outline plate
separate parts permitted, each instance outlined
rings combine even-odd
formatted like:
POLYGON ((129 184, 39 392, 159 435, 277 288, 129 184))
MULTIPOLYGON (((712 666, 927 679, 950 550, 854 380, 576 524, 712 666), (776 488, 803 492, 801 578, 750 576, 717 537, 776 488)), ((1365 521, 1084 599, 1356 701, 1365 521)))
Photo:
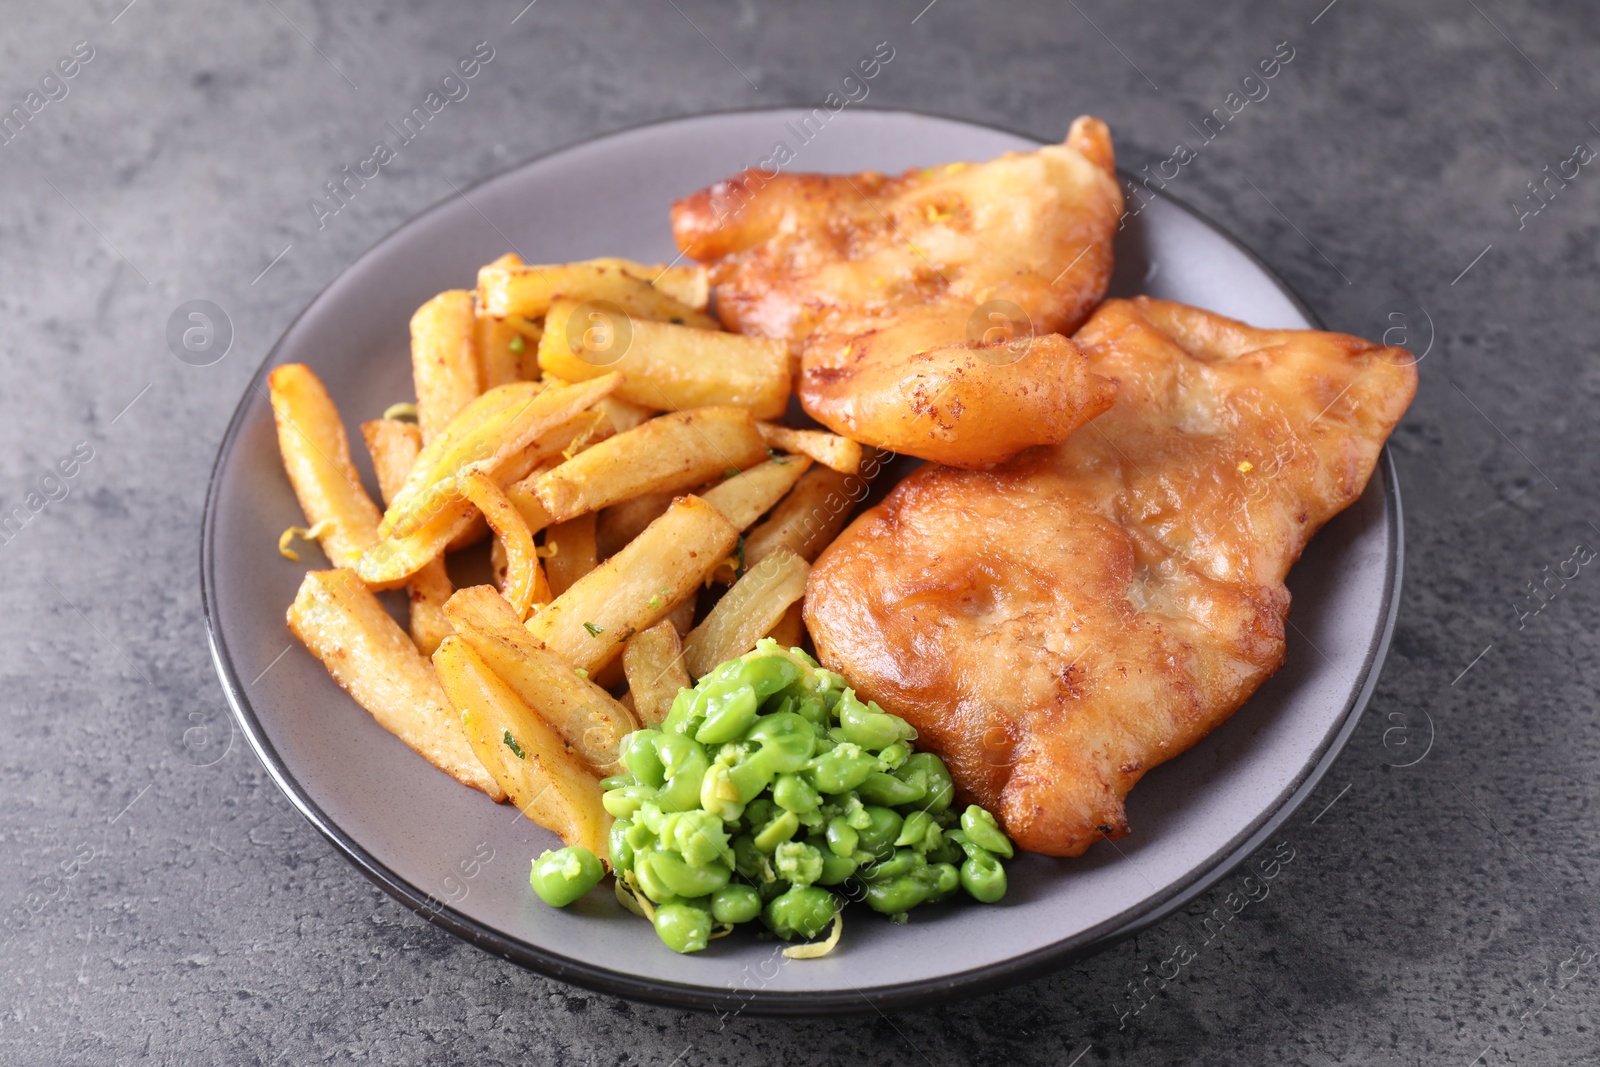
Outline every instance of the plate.
MULTIPOLYGON (((823 960, 788 961, 775 944, 741 933, 691 957, 674 954, 602 892, 561 912, 538 903, 528 887, 528 865, 555 837, 431 768, 348 698, 287 632, 284 615, 306 567, 279 557, 278 532, 303 520, 280 464, 263 378, 274 365, 304 361, 323 378, 351 430, 411 394, 408 321, 415 308, 441 289, 471 286, 477 267, 512 247, 533 263, 618 254, 651 263, 674 258, 667 208, 674 199, 769 156, 779 140, 794 149, 793 170, 889 172, 1037 147, 1023 135, 907 112, 849 109, 818 130, 799 123, 804 112, 769 110, 706 115, 617 133, 520 165, 429 209, 369 250, 320 294, 283 335, 244 394, 217 454, 202 529, 202 583, 212 654, 231 708, 251 746, 298 809, 369 877, 430 920, 487 950, 549 975, 610 993, 679 1006, 774 1013, 850 1011, 924 1004, 1009 982, 1099 949, 1181 907, 1265 842, 1312 790, 1349 736, 1376 682, 1396 613, 1401 571, 1401 512, 1392 466, 1386 454, 1365 494, 1316 538, 1289 579, 1294 599, 1287 663, 1231 721, 1183 756, 1149 773, 1128 800, 1133 836, 1072 861, 1026 855, 1009 866, 1010 892, 1000 905, 926 907, 905 927, 852 908, 840 950, 823 960)), ((1113 295, 1147 294, 1193 304, 1265 327, 1315 327, 1314 318, 1266 267, 1212 223, 1166 196, 1149 204, 1119 236, 1113 295)), ((360 445, 363 478, 376 485, 360 445)))

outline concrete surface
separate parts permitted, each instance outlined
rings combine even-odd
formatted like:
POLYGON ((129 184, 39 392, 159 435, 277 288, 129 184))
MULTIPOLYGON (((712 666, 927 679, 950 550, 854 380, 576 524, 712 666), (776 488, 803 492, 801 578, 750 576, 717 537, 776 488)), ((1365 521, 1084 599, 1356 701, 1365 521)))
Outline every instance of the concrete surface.
POLYGON ((1473 0, 1029 4, 617 2, 361 3, 72 2, 8 6, 0 103, 38 110, 0 150, 0 512, 24 507, 27 524, 1 536, 0 910, 0 1060, 8 1064, 409 1062, 632 1064, 1564 1064, 1600 1062, 1595 624, 1600 585, 1578 544, 1600 546, 1596 340, 1600 175, 1572 160, 1579 143, 1600 144, 1594 66, 1600 14, 1586 4, 1473 0), (1392 442, 1406 500, 1408 562, 1402 615, 1376 700, 1320 792, 1280 835, 1296 857, 1259 901, 1201 950, 1200 918, 1235 888, 1228 882, 1140 938, 1029 984, 934 1011, 820 1021, 712 1017, 621 1002, 537 977, 458 942, 389 900, 296 814, 228 726, 207 650, 196 577, 198 524, 213 451, 249 375, 297 310, 361 251, 425 206, 514 161, 634 123, 722 108, 818 102, 881 40, 897 50, 866 102, 931 110, 1057 138, 1080 111, 1109 119, 1125 166, 1155 166, 1282 41, 1294 57, 1170 188, 1243 238, 1333 326, 1426 348, 1419 399, 1392 442), (384 122, 410 109, 479 40, 497 57, 414 145, 321 230, 306 203, 340 167, 365 157, 384 122), (225 358, 174 358, 166 334, 175 308, 201 298, 224 308, 234 332, 225 358), (1195 954, 1165 990, 1136 999, 1131 990, 1184 948, 1195 954), (1564 569, 1545 601, 1528 586, 1564 569), (72 78, 39 83, 64 57, 72 78))

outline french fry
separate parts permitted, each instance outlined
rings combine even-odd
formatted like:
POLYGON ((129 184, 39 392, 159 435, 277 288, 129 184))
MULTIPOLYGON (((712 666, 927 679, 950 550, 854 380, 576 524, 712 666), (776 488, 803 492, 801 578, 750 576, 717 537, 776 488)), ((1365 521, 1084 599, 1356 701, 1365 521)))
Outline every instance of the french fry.
POLYGON ((297 638, 324 663, 332 677, 385 728, 441 770, 498 801, 507 794, 478 759, 431 666, 370 591, 348 570, 309 571, 288 613, 288 625, 297 638))
POLYGON ((709 305, 710 289, 708 270, 702 264, 682 265, 648 265, 618 257, 603 257, 586 261, 591 264, 616 267, 648 282, 668 295, 697 310, 705 311, 709 305))
POLYGON ((526 337, 507 320, 484 314, 480 309, 475 311, 476 351, 478 356, 480 380, 486 389, 522 379, 522 359, 529 346, 526 337))
POLYGON ((517 252, 507 252, 498 257, 485 266, 500 268, 506 268, 520 266, 524 264, 523 258, 517 252))
POLYGON ((625 375, 616 395, 639 405, 674 411, 717 405, 745 406, 759 418, 774 418, 786 411, 791 385, 787 344, 781 340, 700 329, 637 318, 623 327, 607 321, 602 328, 592 327, 583 303, 563 297, 550 304, 538 355, 541 372, 572 381, 586 380, 614 370, 625 375))
POLYGON ((546 389, 539 383, 521 382, 500 386, 472 402, 442 434, 424 448, 409 478, 379 525, 380 540, 363 554, 356 569, 368 584, 401 580, 434 558, 469 525, 476 511, 461 495, 459 477, 471 470, 481 470, 498 484, 515 473, 514 465, 529 464, 529 447, 558 433, 571 431, 570 422, 616 386, 616 377, 568 387, 546 389))
POLYGON ((604 412, 610 421, 614 432, 619 433, 628 431, 643 423, 655 415, 659 409, 637 404, 612 396, 604 399, 596 405, 597 409, 604 412))
POLYGON ((803 616, 803 598, 791 604, 778 624, 766 635, 772 638, 783 648, 794 648, 802 645, 806 635, 803 616))
POLYGON ((780 547, 786 547, 808 562, 812 562, 848 522, 857 504, 864 498, 871 479, 881 468, 881 460, 875 452, 857 475, 845 475, 822 465, 813 466, 774 509, 768 519, 749 532, 745 545, 746 568, 752 567, 780 547))
POLYGON ((336 567, 350 567, 378 539, 379 519, 377 508, 362 486, 351 459, 346 434, 337 409, 320 380, 305 364, 288 364, 275 368, 269 376, 269 392, 283 465, 310 527, 329 520, 331 527, 320 539, 324 553, 336 567))
POLYGON ((414 313, 410 324, 414 383, 417 399, 418 421, 425 446, 446 427, 457 414, 482 393, 484 388, 476 350, 476 325, 472 292, 465 290, 449 290, 432 298, 414 313))
POLYGON ((602 776, 620 772, 619 753, 622 739, 639 724, 598 682, 579 675, 569 663, 538 644, 506 601, 489 586, 478 586, 459 590, 446 609, 459 634, 516 695, 552 727, 590 768, 602 776))
POLYGON ((655 728, 665 718, 678 691, 692 684, 683 663, 681 638, 670 619, 664 619, 629 639, 623 651, 623 662, 635 715, 645 728, 655 728))
POLYGON ((782 500, 811 465, 811 460, 805 456, 775 455, 772 459, 742 472, 701 493, 702 498, 720 510, 741 530, 747 529, 782 500))
POLYGON ((647 493, 673 491, 697 486, 717 475, 755 465, 766 456, 766 448, 748 411, 731 407, 716 407, 666 414, 608 439, 580 453, 539 479, 534 490, 555 521, 561 521, 647 493))
POLYGON ((549 329, 548 313, 552 303, 562 296, 579 303, 592 302, 614 305, 631 319, 673 322, 708 330, 721 329, 718 323, 708 315, 677 300, 648 282, 615 267, 590 263, 507 267, 486 266, 478 271, 478 297, 486 313, 499 317, 515 315, 531 319, 544 317, 549 329))
POLYGON ((617 503, 598 512, 596 532, 598 556, 603 559, 613 555, 636 537, 652 522, 666 511, 678 494, 672 491, 657 493, 648 493, 617 503))
POLYGON ((547 528, 545 540, 547 576, 551 593, 557 597, 598 565, 596 545, 596 515, 592 512, 547 528))
POLYGON ((718 510, 695 496, 684 496, 625 548, 593 570, 528 620, 527 629, 547 648, 593 676, 616 657, 629 637, 655 624, 698 591, 698 587, 734 546, 739 532, 718 510))
POLYGON ((537 557, 532 537, 522 516, 500 488, 483 471, 473 470, 461 475, 462 494, 482 513, 502 545, 506 558, 504 596, 521 622, 536 603, 547 603, 551 598, 550 589, 537 557))
MULTIPOLYGON (((452 631, 442 609, 453 591, 443 557, 439 555, 414 573, 407 584, 410 607, 409 629, 413 640, 423 656, 429 656, 452 631)), ((416 424, 392 419, 379 419, 362 424, 361 430, 374 464, 381 492, 387 506, 403 485, 421 449, 420 432, 416 424)))
POLYGON ((708 673, 719 664, 749 651, 782 620, 789 607, 802 598, 810 565, 789 549, 780 547, 746 572, 713 607, 705 620, 688 635, 683 644, 684 661, 691 675, 697 679, 708 673))
POLYGON ((825 431, 794 429, 762 421, 758 428, 769 447, 784 451, 802 454, 840 473, 853 474, 859 470, 863 455, 862 445, 854 441, 825 431))
POLYGON ((698 596, 691 595, 675 608, 667 617, 667 621, 671 622, 681 638, 687 635, 694 628, 698 596))
POLYGON ((447 639, 432 658, 445 693, 459 715, 466 736, 474 752, 525 816, 561 837, 564 844, 588 848, 601 858, 608 858, 607 835, 611 819, 602 805, 597 777, 568 748, 558 733, 531 710, 459 635, 447 639))

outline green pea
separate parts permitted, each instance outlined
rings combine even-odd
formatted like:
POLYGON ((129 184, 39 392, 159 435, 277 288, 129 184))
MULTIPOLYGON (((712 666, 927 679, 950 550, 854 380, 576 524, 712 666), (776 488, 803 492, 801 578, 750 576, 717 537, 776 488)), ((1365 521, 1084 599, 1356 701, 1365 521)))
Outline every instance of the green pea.
POLYGON ((722 819, 707 811, 689 811, 667 815, 661 826, 660 838, 663 846, 675 850, 689 864, 698 866, 718 862, 728 862, 731 858, 726 827, 722 819))
POLYGON ((608 831, 608 845, 612 866, 619 871, 625 871, 632 865, 634 850, 628 839, 628 833, 634 825, 629 819, 619 819, 614 821, 608 831))
POLYGON ((1014 855, 1014 847, 1008 837, 1001 831, 993 814, 978 805, 969 805, 961 816, 961 827, 968 840, 994 854, 1009 859, 1014 855))
POLYGON ((757 848, 762 852, 771 853, 781 844, 791 839, 798 830, 800 825, 797 816, 793 812, 783 811, 755 834, 754 840, 757 848))
POLYGON ((969 854, 959 871, 961 885, 973 897, 981 902, 992 903, 1002 898, 1008 888, 1004 868, 996 857, 985 851, 980 851, 978 855, 969 854))
POLYGON ((877 768, 877 762, 875 758, 863 752, 860 746, 852 743, 844 743, 812 758, 806 766, 805 773, 813 785, 824 794, 841 794, 858 788, 877 768))
POLYGON ((898 849, 888 858, 873 865, 863 872, 865 879, 869 881, 891 881, 901 877, 915 874, 926 865, 925 860, 912 849, 898 849))
POLYGON ((926 901, 930 893, 929 887, 915 877, 907 876, 867 883, 865 887, 865 901, 869 907, 884 914, 895 915, 906 912, 926 901))
POLYGON ((801 679, 801 669, 789 656, 778 653, 770 655, 754 655, 744 661, 743 679, 762 700, 787 688, 801 679))
POLYGON ((859 842, 859 833, 842 817, 835 817, 827 823, 826 835, 829 851, 836 856, 849 857, 857 850, 859 842))
POLYGON ((658 788, 665 782, 666 771, 657 749, 657 741, 663 736, 659 730, 646 729, 632 732, 625 738, 621 754, 621 763, 643 784, 658 788))
POLYGON ((879 750, 877 757, 878 769, 890 772, 895 772, 905 764, 912 754, 912 749, 907 745, 901 742, 895 742, 879 750))
POLYGON ((815 847, 804 842, 787 841, 777 846, 774 852, 774 868, 779 876, 792 884, 799 886, 810 885, 822 876, 824 864, 823 853, 815 847))
POLYGON ((743 877, 758 884, 769 882, 776 878, 767 856, 756 847, 753 837, 749 835, 739 835, 732 840, 735 870, 743 877))
POLYGON ((622 788, 633 785, 639 784, 633 775, 625 773, 602 778, 598 784, 603 791, 622 788))
POLYGON ((651 865, 653 876, 675 897, 697 897, 707 895, 727 884, 731 874, 730 868, 718 861, 702 865, 692 865, 676 852, 663 849, 651 853, 651 865))
POLYGON ((574 902, 592 890, 605 874, 599 859, 587 848, 574 846, 543 852, 531 865, 530 884, 538 896, 548 904, 557 907, 563 907, 574 902))
POLYGON ((707 945, 712 926, 712 914, 707 909, 681 901, 659 905, 655 912, 654 925, 660 939, 671 949, 681 954, 703 950, 707 945))
POLYGON ((857 791, 866 803, 894 807, 912 804, 922 799, 926 791, 924 787, 914 782, 906 782, 890 774, 874 771, 862 782, 857 791))
POLYGON ((824 728, 828 725, 829 714, 827 705, 822 699, 814 695, 806 695, 797 700, 791 709, 812 725, 814 731, 824 728))
MULTIPOLYGON (((958 841, 952 840, 951 833, 942 831, 939 842, 925 853, 929 864, 939 864, 952 865, 959 864, 965 857, 962 849, 958 841)), ((952 833, 961 833, 958 829, 952 833)))
POLYGON ((815 884, 831 886, 840 884, 856 873, 859 866, 853 857, 836 855, 830 851, 823 851, 821 874, 815 880, 815 884))
POLYGON ((702 782, 709 765, 709 760, 703 748, 687 736, 663 733, 655 743, 668 778, 660 790, 656 801, 663 811, 687 811, 699 807, 702 782))
POLYGON ((736 790, 739 798, 746 803, 762 793, 772 782, 776 773, 770 763, 758 752, 746 760, 728 768, 728 778, 736 790))
POLYGON ((758 702, 755 691, 747 686, 741 686, 719 699, 711 701, 708 705, 705 719, 694 732, 694 739, 703 744, 718 744, 735 740, 743 736, 756 719, 758 702))
POLYGON ((940 842, 942 835, 932 817, 924 811, 918 810, 906 815, 902 828, 894 843, 897 848, 908 846, 920 852, 926 852, 940 842))
POLYGON ((797 938, 808 939, 817 936, 832 922, 836 909, 835 896, 826 890, 813 886, 796 886, 769 901, 763 911, 763 918, 767 926, 781 938, 788 940, 797 938))
POLYGON ((934 903, 946 899, 961 888, 961 880, 958 868, 951 863, 941 862, 929 864, 929 874, 932 880, 933 891, 924 903, 934 903))
POLYGON ((638 887, 651 901, 659 903, 674 899, 677 895, 664 881, 657 876, 655 864, 658 857, 667 854, 653 848, 646 850, 637 850, 631 870, 637 882, 638 887))
POLYGON ((758 892, 750 885, 730 883, 715 891, 711 898, 711 912, 713 919, 720 923, 739 923, 751 921, 758 917, 762 909, 762 903, 758 892))
POLYGON ((836 710, 845 739, 868 749, 878 750, 899 741, 913 740, 917 733, 904 719, 881 711, 875 704, 869 705, 861 703, 852 690, 846 690, 836 710))
POLYGON ((911 756, 893 773, 904 781, 919 783, 924 790, 924 795, 918 806, 931 814, 938 814, 948 809, 954 798, 954 782, 946 766, 937 755, 927 752, 917 752, 911 756))
POLYGON ((865 810, 871 823, 858 831, 858 847, 876 856, 886 857, 892 854, 894 841, 898 836, 903 823, 901 816, 890 809, 878 806, 868 806, 865 810))
POLYGON ((798 814, 809 812, 818 808, 822 802, 818 792, 803 779, 794 774, 783 774, 778 777, 773 789, 773 799, 778 806, 788 811, 798 814))
POLYGON ((602 798, 602 804, 613 817, 625 819, 630 818, 638 812, 643 804, 657 799, 657 790, 645 785, 633 785, 607 791, 602 798))

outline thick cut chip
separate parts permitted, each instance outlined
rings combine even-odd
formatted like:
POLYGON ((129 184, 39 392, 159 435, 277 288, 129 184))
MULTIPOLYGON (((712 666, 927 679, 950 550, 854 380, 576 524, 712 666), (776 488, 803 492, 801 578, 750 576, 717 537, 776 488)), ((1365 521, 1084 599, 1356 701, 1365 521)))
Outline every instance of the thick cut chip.
POLYGON ((718 405, 742 406, 760 418, 774 418, 786 411, 790 390, 790 370, 786 346, 780 341, 644 320, 615 324, 576 301, 561 298, 550 305, 538 357, 543 373, 578 382, 611 372, 623 373, 624 379, 616 394, 622 399, 657 410, 681 410, 718 405))
POLYGON ((413 376, 417 400, 418 421, 425 445, 441 432, 484 388, 477 351, 477 329, 472 292, 464 290, 449 290, 431 299, 416 312, 411 321, 413 376))
POLYGON ((536 555, 532 536, 522 515, 495 483, 481 471, 469 471, 461 477, 462 493, 483 515, 499 540, 505 559, 504 596, 520 620, 525 619, 534 605, 549 602, 551 591, 536 555))
POLYGON ((583 577, 529 620, 526 628, 550 650, 593 676, 617 657, 628 639, 658 622, 695 594, 719 562, 727 557, 737 541, 738 531, 718 510, 697 497, 685 495, 623 549, 583 577))
POLYGON ((558 596, 598 565, 596 534, 596 514, 590 513, 548 528, 545 538, 547 576, 552 594, 558 596))
POLYGON ((768 446, 781 451, 803 454, 820 463, 842 473, 853 474, 859 469, 863 456, 863 450, 860 444, 850 439, 833 434, 815 430, 795 429, 770 423, 761 423, 758 427, 768 446))
POLYGON ((433 669, 374 596, 349 570, 309 571, 288 613, 288 625, 297 638, 322 661, 334 679, 384 727, 439 769, 499 801, 507 795, 476 756, 456 715, 452 712, 433 669))
POLYGON ((636 716, 647 729, 657 727, 665 718, 678 691, 692 684, 683 662, 682 642, 678 631, 669 617, 631 637, 623 652, 623 664, 636 716))
POLYGON ((451 600, 446 611, 460 635, 532 710, 553 727, 597 775, 621 773, 617 761, 621 740, 638 725, 622 705, 594 680, 583 677, 567 662, 541 646, 526 629, 509 604, 490 586, 461 589, 451 600))
POLYGON ((288 364, 275 368, 269 376, 269 391, 280 451, 286 472, 310 527, 327 521, 331 525, 319 540, 326 555, 336 567, 350 567, 377 538, 379 519, 377 508, 362 486, 350 456, 347 437, 337 409, 319 378, 304 364, 288 364))
POLYGON ((924 466, 853 524, 817 559, 807 590, 805 618, 823 664, 848 676, 860 694, 913 723, 923 744, 944 757, 964 795, 1000 815, 1010 836, 1026 849, 1066 857, 1129 832, 1123 798, 1147 770, 1189 748, 1228 717, 1283 663, 1289 595, 1283 581, 1313 533, 1362 493, 1386 439, 1415 395, 1416 373, 1408 353, 1332 332, 1257 329, 1199 309, 1142 298, 1108 301, 1076 336, 1095 371, 1120 382, 1115 405, 1086 429, 1053 448, 1033 450, 987 473, 924 466))
POLYGON ((702 498, 717 508, 742 530, 748 528, 783 499, 810 467, 811 461, 803 456, 773 454, 770 460, 729 478, 701 494, 702 498))
POLYGON ((684 642, 684 661, 691 675, 698 678, 708 673, 719 664, 748 652, 783 619, 788 608, 802 598, 810 568, 804 560, 787 548, 780 548, 744 573, 713 607, 705 620, 690 633, 684 642))
POLYGON ((478 298, 485 312, 496 317, 519 316, 531 319, 545 317, 555 301, 563 297, 588 305, 604 316, 620 312, 628 318, 677 323, 707 330, 720 329, 718 322, 707 314, 677 300, 663 290, 618 267, 594 263, 577 263, 560 265, 487 266, 479 270, 478 298))
POLYGON ((535 491, 554 520, 559 522, 649 493, 670 492, 693 488, 721 474, 739 471, 766 459, 766 449, 750 412, 736 407, 712 407, 664 415, 610 438, 578 454, 539 479, 535 491))
POLYGON ((439 679, 475 753, 525 816, 559 836, 565 845, 586 847, 603 859, 609 857, 607 837, 611 819, 602 805, 598 779, 549 724, 527 706, 460 636, 448 638, 433 656, 439 679))
MULTIPOLYGON (((435 558, 411 575, 407 585, 410 607, 409 629, 413 640, 423 655, 429 656, 452 631, 442 609, 454 590, 443 557, 435 558)), ((392 419, 379 419, 362 424, 361 430, 374 464, 384 502, 387 506, 399 492, 413 467, 421 448, 420 431, 416 424, 392 419)))

